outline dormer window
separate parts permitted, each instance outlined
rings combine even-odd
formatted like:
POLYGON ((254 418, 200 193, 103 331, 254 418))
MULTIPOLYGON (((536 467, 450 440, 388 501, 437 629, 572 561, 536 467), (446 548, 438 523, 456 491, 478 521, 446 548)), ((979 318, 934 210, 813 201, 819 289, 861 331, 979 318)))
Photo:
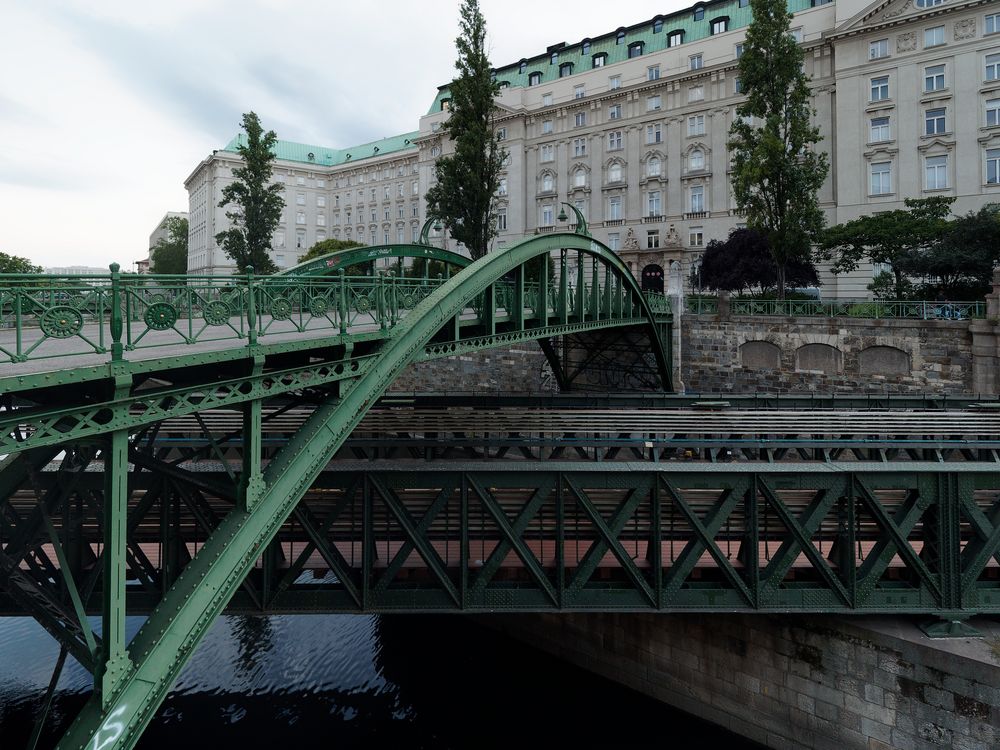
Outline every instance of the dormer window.
POLYGON ((581 45, 581 54, 586 55, 590 53, 591 46, 591 42, 588 40, 584 40, 581 45))
POLYGON ((711 35, 728 32, 729 19, 726 15, 712 20, 711 23, 711 35))
POLYGON ((607 55, 606 53, 598 53, 593 56, 592 61, 592 67, 595 68, 603 67, 606 63, 607 55))
POLYGON ((450 99, 446 98, 441 100, 441 111, 449 111, 450 107, 450 99))
POLYGON ((643 54, 643 42, 635 42, 630 44, 628 50, 628 57, 632 58, 640 56, 643 54))
POLYGON ((552 52, 550 58, 550 64, 554 65, 558 64, 559 58, 559 53, 557 52, 552 52))
POLYGON ((616 37, 616 45, 622 45, 625 41, 625 30, 618 30, 616 37))
POLYGON ((668 35, 668 40, 667 47, 673 47, 681 45, 683 43, 684 31, 682 30, 671 31, 668 35))
POLYGON ((527 62, 522 60, 519 64, 519 72, 520 74, 524 74, 526 72, 527 62))
POLYGON ((559 76, 560 78, 572 75, 573 71, 573 63, 567 62, 563 63, 559 66, 559 76))
POLYGON ((528 82, 529 87, 535 86, 541 83, 542 77, 541 72, 536 72, 529 73, 528 82))
POLYGON ((663 26, 663 21, 661 18, 657 18, 653 21, 653 25, 652 29, 654 34, 662 32, 663 26))
POLYGON ((703 21, 705 12, 704 8, 699 6, 694 9, 693 14, 693 21, 703 21))

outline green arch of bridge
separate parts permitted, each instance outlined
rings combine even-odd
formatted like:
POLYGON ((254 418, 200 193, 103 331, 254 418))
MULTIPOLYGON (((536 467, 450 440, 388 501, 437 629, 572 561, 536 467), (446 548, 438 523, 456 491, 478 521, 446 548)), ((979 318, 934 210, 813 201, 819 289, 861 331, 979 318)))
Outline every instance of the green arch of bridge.
MULTIPOLYGON (((528 262, 557 250, 579 250, 609 268, 627 299, 620 325, 648 324, 664 384, 670 382, 666 358, 655 329, 654 316, 630 272, 617 255, 603 244, 578 234, 553 234, 535 237, 474 262, 419 303, 410 315, 402 319, 375 359, 360 367, 358 377, 343 396, 324 401, 263 471, 264 486, 251 511, 238 505, 221 521, 129 644, 128 651, 132 666, 126 668, 106 694, 95 692, 60 742, 58 748, 117 750, 132 748, 162 702, 178 674, 263 551, 346 438, 407 364, 417 358, 434 336, 489 287, 528 262)), ((363 594, 353 593, 363 609, 363 594)))
POLYGON ((279 272, 274 276, 295 275, 316 276, 333 274, 340 270, 359 263, 375 261, 385 258, 422 258, 441 261, 448 265, 463 268, 472 263, 471 259, 454 252, 427 245, 415 244, 389 244, 348 248, 309 260, 279 272))

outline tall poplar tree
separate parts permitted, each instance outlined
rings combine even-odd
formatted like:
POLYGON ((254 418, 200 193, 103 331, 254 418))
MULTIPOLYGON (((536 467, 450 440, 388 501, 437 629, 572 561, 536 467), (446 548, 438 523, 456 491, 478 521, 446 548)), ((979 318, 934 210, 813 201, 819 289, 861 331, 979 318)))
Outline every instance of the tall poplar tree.
POLYGON ((450 116, 442 128, 453 142, 455 152, 436 161, 437 183, 428 190, 425 199, 429 215, 438 217, 451 235, 468 249, 473 259, 478 259, 488 252, 491 241, 497 233, 494 215, 497 191, 506 153, 498 139, 494 123, 497 111, 495 101, 500 85, 494 81, 485 47, 486 25, 477 0, 464 0, 460 12, 460 35, 456 40, 458 77, 450 85, 450 116))
POLYGON ((747 226, 766 235, 778 272, 778 294, 783 299, 786 286, 787 267, 791 261, 810 261, 810 245, 824 225, 824 216, 818 205, 817 192, 826 178, 829 168, 827 155, 810 148, 821 140, 819 129, 810 123, 815 113, 810 104, 809 79, 802 70, 803 55, 800 47, 788 30, 792 15, 787 9, 786 0, 749 0, 753 18, 748 28, 743 54, 739 60, 739 81, 747 99, 736 109, 737 117, 730 130, 729 150, 732 156, 732 185, 737 206, 746 212, 747 226))
POLYGON ((271 184, 273 152, 277 139, 274 131, 264 132, 258 116, 253 112, 243 114, 242 127, 246 134, 246 144, 241 137, 236 149, 245 164, 232 172, 235 181, 223 188, 219 207, 233 206, 226 214, 232 225, 230 229, 215 235, 216 241, 236 264, 238 272, 243 273, 251 265, 258 274, 270 274, 278 270, 268 253, 273 233, 278 227, 284 203, 281 184, 271 184))

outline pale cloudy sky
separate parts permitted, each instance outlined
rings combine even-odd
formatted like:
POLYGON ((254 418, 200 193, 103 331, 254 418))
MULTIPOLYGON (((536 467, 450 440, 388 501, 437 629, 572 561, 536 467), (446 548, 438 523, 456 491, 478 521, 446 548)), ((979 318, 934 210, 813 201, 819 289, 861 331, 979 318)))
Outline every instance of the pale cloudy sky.
MULTIPOLYGON (((170 0, 160 3, 131 0, 0 0, 0 186, 0 251, 28 257, 42 266, 130 264, 146 255, 149 234, 167 210, 188 210, 183 181, 201 160, 236 134, 242 112, 253 110, 283 139, 340 148, 415 129, 440 85, 452 79, 459 0, 372 0, 366 3, 335 0, 170 0)), ((493 64, 502 65, 542 52, 549 44, 573 42, 691 5, 685 0, 631 0, 619 4, 588 0, 567 3, 480 0, 488 25, 493 64)))

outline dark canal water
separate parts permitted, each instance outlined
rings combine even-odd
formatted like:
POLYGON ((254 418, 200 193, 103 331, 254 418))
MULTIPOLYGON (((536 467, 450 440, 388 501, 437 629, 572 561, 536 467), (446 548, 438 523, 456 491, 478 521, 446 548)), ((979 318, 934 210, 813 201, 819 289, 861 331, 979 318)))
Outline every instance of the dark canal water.
MULTIPOLYGON (((754 748, 758 746, 617 685, 485 629, 460 616, 304 616, 226 617, 216 622, 138 746, 145 749, 197 750, 220 747, 263 748, 283 750, 358 747, 489 749, 539 747, 618 748, 658 746, 688 747, 694 741, 705 747, 754 748)), ((0 750, 24 748, 58 653, 53 640, 29 618, 0 618, 0 750)), ((43 747, 50 747, 85 699, 90 685, 84 670, 69 658, 63 673, 43 747)), ((130 617, 132 633, 142 621, 130 617)))

